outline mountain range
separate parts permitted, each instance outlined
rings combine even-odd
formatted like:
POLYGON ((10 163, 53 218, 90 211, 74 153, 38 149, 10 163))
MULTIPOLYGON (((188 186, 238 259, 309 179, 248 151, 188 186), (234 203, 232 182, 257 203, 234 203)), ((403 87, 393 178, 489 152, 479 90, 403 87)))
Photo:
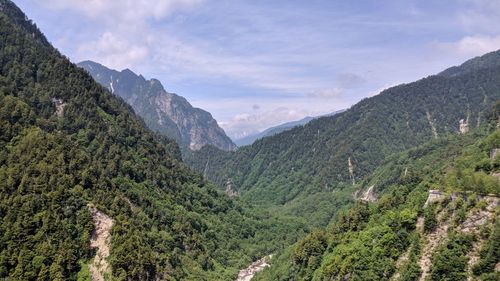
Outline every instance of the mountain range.
POLYGON ((93 61, 84 61, 76 64, 85 69, 96 81, 116 95, 124 99, 127 103, 131 105, 135 112, 144 119, 149 128, 174 139, 180 144, 193 150, 198 150, 207 145, 212 145, 223 150, 234 150, 236 146, 225 133, 223 129, 219 127, 216 120, 207 112, 201 109, 192 107, 186 99, 178 95, 166 91, 160 81, 156 79, 146 80, 142 75, 138 75, 128 69, 120 71, 113 70, 93 61))
POLYGON ((84 63, 89 70, 78 67, 52 46, 35 24, 11 0, 0 0, 0 190, 0 280, 204 280, 208 281, 253 280, 278 281, 305 280, 500 280, 500 51, 490 53, 417 81, 392 87, 332 116, 320 117, 234 150, 234 145, 199 144, 210 136, 224 139, 212 117, 193 108, 180 97, 166 92, 158 80, 147 80, 129 70, 118 72, 90 62, 84 63))
POLYGON ((341 110, 325 115, 314 117, 307 116, 300 120, 287 122, 276 126, 271 127, 262 131, 258 133, 249 135, 239 139, 233 140, 237 146, 242 146, 249 145, 259 139, 277 134, 282 132, 293 128, 297 126, 301 126, 306 124, 312 120, 322 117, 327 116, 332 116, 343 111, 344 110, 341 110))
POLYGON ((295 220, 279 220, 267 212, 256 212, 244 205, 230 199, 182 163, 179 147, 173 140, 151 131, 129 105, 96 82, 86 71, 78 67, 51 46, 42 33, 11 0, 0 0, 0 142, 0 279, 23 280, 234 280, 240 268, 251 263, 255 256, 264 256, 272 249, 277 250, 285 244, 294 243, 308 228, 295 220), (265 233, 281 233, 274 237, 265 233))
POLYGON ((343 112, 330 117, 323 117, 273 136, 263 138, 234 152, 224 152, 208 146, 186 158, 188 164, 222 187, 231 179, 233 188, 246 200, 264 206, 283 206, 288 214, 300 214, 319 224, 327 223, 337 208, 329 203, 339 199, 331 194, 333 190, 344 190, 368 176, 392 154, 432 141, 479 127, 485 121, 484 112, 496 101, 500 99, 500 66, 498 62, 500 51, 496 51, 435 75, 411 83, 399 85, 385 90, 373 97, 365 99, 343 112), (311 204, 322 206, 319 213, 311 208, 311 204), (312 195, 318 200, 312 203, 312 195), (451 70, 455 75, 447 75, 451 70), (490 63, 479 63, 486 60, 490 63))

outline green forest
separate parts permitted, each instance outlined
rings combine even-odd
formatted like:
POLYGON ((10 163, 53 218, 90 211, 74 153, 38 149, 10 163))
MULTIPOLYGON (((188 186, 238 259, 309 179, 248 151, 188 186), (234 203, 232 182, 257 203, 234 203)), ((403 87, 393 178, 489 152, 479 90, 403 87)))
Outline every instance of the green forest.
POLYGON ((293 242, 308 230, 304 224, 294 219, 276 218, 265 212, 253 212, 242 202, 231 200, 197 174, 189 170, 180 160, 180 150, 175 142, 151 132, 124 102, 100 86, 84 71, 78 68, 47 43, 46 39, 12 2, 1 0, 0 5, 0 129, 1 133, 0 146, 0 277, 15 280, 75 280, 95 254, 88 243, 94 226, 87 204, 91 203, 115 219, 112 231, 110 262, 114 280, 232 280, 240 268, 257 258, 293 242), (53 98, 65 102, 64 116, 57 116, 53 98))
POLYGON ((415 82, 390 88, 333 116, 321 118, 230 152, 207 146, 198 151, 182 151, 174 140, 151 130, 126 102, 100 85, 84 70, 78 67, 51 45, 34 23, 10 0, 0 0, 0 280, 92 280, 90 267, 98 251, 89 244, 97 227, 91 210, 95 207, 114 220, 110 233, 107 280, 236 280, 239 271, 255 261, 272 254, 269 267, 255 275, 254 280, 418 280, 423 276, 428 280, 499 280, 500 245, 499 196, 500 153, 494 153, 500 146, 500 50, 415 82), (229 177, 240 196, 230 197, 222 192, 229 177), (372 188, 377 200, 361 200, 358 195, 372 188), (430 189, 439 191, 439 200, 428 202, 430 189), (466 120, 470 131, 459 132, 460 119, 466 120), (348 159, 352 159, 354 184, 349 174, 348 159))
MULTIPOLYGON (((228 152, 209 146, 185 156, 185 161, 193 168, 221 187, 231 178, 235 188, 239 190, 244 200, 261 207, 278 206, 282 214, 302 217, 317 227, 325 227, 337 210, 350 197, 353 190, 348 168, 348 159, 352 159, 355 181, 363 181, 369 176, 392 155, 433 140, 458 134, 460 118, 467 121, 471 129, 479 127, 486 122, 487 111, 500 97, 500 64, 487 64, 481 68, 483 58, 476 58, 455 69, 456 75, 448 75, 444 72, 412 83, 392 87, 371 98, 365 99, 343 112, 330 117, 323 117, 279 134, 261 139, 249 146, 244 146, 234 152, 228 152), (476 67, 475 71, 467 71, 471 66, 476 67), (435 127, 436 136, 432 133, 435 127)), ((500 51, 487 55, 488 61, 499 61, 500 51)))
MULTIPOLYGON (((497 177, 491 174, 500 171, 500 157, 490 158, 490 152, 500 146, 500 132, 497 128, 500 102, 487 113, 486 125, 467 135, 454 135, 428 143, 392 156, 361 184, 379 183, 378 188, 381 195, 376 203, 358 201, 350 208, 339 213, 326 228, 315 230, 279 255, 270 268, 256 275, 255 280, 418 280, 422 272, 418 263, 424 255, 423 251, 430 242, 426 240, 442 224, 449 224, 444 243, 431 253, 431 265, 426 280, 467 280, 467 263, 470 258, 467 254, 472 250, 474 245, 479 245, 478 261, 472 269, 472 276, 478 280, 498 280, 500 273, 494 269, 500 260, 500 241, 498 237, 500 228, 498 201, 492 205, 490 224, 477 225, 477 232, 465 232, 464 223, 475 213, 487 210, 487 202, 481 198, 488 194, 498 200, 500 185, 497 177), (446 199, 423 207, 429 191, 439 189, 449 195, 446 199), (425 221, 419 229, 417 221, 420 217, 425 221)), ((483 219, 486 213, 479 213, 483 219)))

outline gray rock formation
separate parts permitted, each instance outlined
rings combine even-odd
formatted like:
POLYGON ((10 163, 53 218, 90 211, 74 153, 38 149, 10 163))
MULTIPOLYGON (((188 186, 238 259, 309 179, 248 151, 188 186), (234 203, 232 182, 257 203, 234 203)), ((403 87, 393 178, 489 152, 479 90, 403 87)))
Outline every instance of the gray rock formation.
POLYGON ((459 122, 459 132, 462 134, 464 134, 468 132, 469 130, 468 120, 460 119, 459 122))
POLYGON ((63 100, 55 98, 52 98, 52 101, 56 107, 55 115, 58 117, 63 117, 64 115, 64 108, 66 105, 67 104, 63 102, 63 100))
POLYGON ((429 190, 429 194, 424 206, 425 207, 432 203, 436 202, 440 202, 444 200, 446 198, 446 194, 442 192, 439 190, 429 190))
POLYGON ((239 196, 238 192, 233 189, 233 183, 231 178, 228 178, 226 185, 225 193, 230 197, 234 197, 239 196))
POLYGON ((348 167, 349 175, 352 181, 352 184, 355 185, 354 168, 350 157, 348 157, 348 167))
POLYGON ((127 68, 121 72, 107 68, 100 64, 90 61, 79 62, 78 65, 88 71, 97 82, 108 89, 113 93, 123 98, 126 102, 130 104, 137 114, 143 118, 147 126, 151 129, 174 139, 183 146, 188 147, 192 150, 198 150, 206 145, 212 145, 224 150, 233 150, 237 147, 219 126, 211 114, 201 109, 192 107, 186 99, 178 95, 166 91, 158 79, 146 80, 142 75, 138 75, 127 68))

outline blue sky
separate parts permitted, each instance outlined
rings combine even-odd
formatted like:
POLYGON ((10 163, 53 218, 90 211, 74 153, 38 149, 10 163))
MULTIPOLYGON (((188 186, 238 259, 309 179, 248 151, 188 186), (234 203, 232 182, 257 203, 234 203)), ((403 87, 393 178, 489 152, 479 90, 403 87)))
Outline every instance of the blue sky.
POLYGON ((308 115, 318 115, 349 107, 363 98, 377 94, 383 89, 397 84, 416 80, 462 62, 467 59, 500 48, 500 0, 420 0, 326 1, 202 0, 14 0, 37 24, 56 47, 74 62, 89 59, 119 70, 128 68, 149 78, 158 78, 168 91, 184 96, 195 106, 208 110, 231 137, 236 138, 287 121, 300 119, 308 115))

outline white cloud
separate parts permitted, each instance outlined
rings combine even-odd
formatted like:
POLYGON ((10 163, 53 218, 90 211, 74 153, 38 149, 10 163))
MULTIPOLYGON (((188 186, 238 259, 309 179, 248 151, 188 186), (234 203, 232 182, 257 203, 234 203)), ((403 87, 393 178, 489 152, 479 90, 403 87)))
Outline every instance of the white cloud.
POLYGON ((107 66, 119 70, 132 66, 141 62, 147 58, 150 53, 150 51, 147 45, 135 44, 116 36, 110 32, 105 32, 94 42, 85 43, 79 46, 77 51, 80 58, 84 59, 88 59, 90 58, 107 66))
POLYGON ((247 135, 265 130, 270 127, 293 120, 299 120, 307 116, 317 116, 329 113, 350 107, 352 103, 348 98, 340 97, 337 99, 315 99, 305 96, 292 98, 288 97, 257 98, 247 97, 227 99, 219 99, 214 101, 204 100, 200 100, 193 103, 202 108, 208 108, 218 113, 215 117, 219 121, 219 124, 231 138, 238 139, 247 135), (247 106, 257 101, 261 109, 255 111, 247 106))
POLYGON ((203 0, 123 0, 119 1, 103 0, 43 0, 47 5, 55 9, 66 9, 84 13, 87 16, 94 18, 99 18, 102 20, 112 20, 129 21, 129 24, 137 24, 137 21, 142 21, 148 19, 154 19, 159 20, 169 15, 176 10, 190 8, 200 3, 203 0))
POLYGON ((343 94, 345 94, 341 89, 337 88, 333 88, 329 89, 323 89, 317 90, 313 92, 307 94, 306 96, 310 98, 325 99, 336 99, 342 97, 343 94))
POLYGON ((440 50, 447 53, 451 53, 462 56, 471 56, 482 55, 482 54, 500 49, 500 35, 495 36, 481 35, 474 35, 472 36, 466 36, 455 42, 435 43, 434 42, 434 46, 440 50))
POLYGON ((260 113, 253 114, 245 113, 235 115, 232 119, 221 124, 228 135, 234 139, 238 139, 265 129, 278 124, 293 120, 298 120, 307 115, 308 111, 303 109, 283 107, 278 107, 278 108, 260 113))
POLYGON ((55 36, 56 41, 69 47, 63 50, 75 61, 87 59, 95 60, 115 69, 129 68, 146 76, 160 79, 168 90, 182 84, 179 94, 187 97, 191 103, 209 111, 219 120, 228 133, 236 134, 263 129, 282 122, 345 108, 362 98, 380 92, 372 90, 401 81, 408 82, 460 62, 464 59, 500 48, 500 9, 498 0, 460 0, 445 14, 433 17, 435 13, 422 5, 409 6, 403 20, 388 13, 362 13, 358 16, 341 12, 335 17, 335 9, 314 9, 313 5, 277 4, 271 1, 216 1, 201 6, 202 0, 26 0, 28 7, 43 7, 62 17, 60 30, 55 36), (214 91, 202 89, 203 83, 214 91), (227 98, 234 88, 234 96, 227 98), (261 109, 251 108, 257 103, 261 109), (432 48, 426 49, 433 39, 432 48), (260 93, 252 97, 252 91, 260 93))

